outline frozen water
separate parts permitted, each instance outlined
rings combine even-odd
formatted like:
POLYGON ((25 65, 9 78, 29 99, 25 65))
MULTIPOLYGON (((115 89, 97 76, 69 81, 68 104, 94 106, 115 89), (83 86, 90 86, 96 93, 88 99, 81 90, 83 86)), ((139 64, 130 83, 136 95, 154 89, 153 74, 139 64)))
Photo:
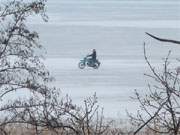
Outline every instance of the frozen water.
POLYGON ((134 89, 139 89, 143 94, 145 91, 146 79, 143 75, 144 72, 148 72, 147 66, 144 61, 143 56, 143 42, 145 41, 147 45, 148 54, 152 62, 155 66, 159 67, 162 58, 166 56, 170 48, 174 54, 170 57, 173 59, 179 56, 180 47, 178 46, 158 42, 145 35, 146 31, 165 38, 180 39, 180 2, 177 0, 131 0, 129 1, 121 0, 48 0, 47 12, 50 18, 49 23, 40 22, 40 18, 30 19, 30 27, 38 31, 39 31, 42 43, 47 50, 47 58, 45 62, 48 67, 57 80, 54 83, 55 86, 60 87, 63 93, 68 93, 76 103, 81 104, 84 98, 92 95, 95 91, 99 99, 99 104, 105 108, 105 115, 108 117, 118 117, 122 118, 126 116, 126 109, 134 113, 137 109, 138 104, 131 100, 130 98, 133 94, 134 89), (82 70, 78 69, 77 64, 86 54, 90 52, 93 48, 97 48, 98 57, 102 64, 100 69, 96 70, 89 68, 82 70))

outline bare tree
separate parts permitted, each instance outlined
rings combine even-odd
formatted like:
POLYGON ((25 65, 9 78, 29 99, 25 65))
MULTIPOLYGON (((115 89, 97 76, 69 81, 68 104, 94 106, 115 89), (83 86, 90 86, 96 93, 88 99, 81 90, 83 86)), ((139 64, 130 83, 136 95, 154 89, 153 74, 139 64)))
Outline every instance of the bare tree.
POLYGON ((167 57, 165 58, 163 66, 162 71, 158 71, 155 67, 153 67, 148 59, 146 52, 145 43, 144 44, 144 55, 146 62, 148 65, 152 74, 151 75, 147 74, 144 74, 147 76, 151 78, 155 81, 155 85, 154 83, 153 86, 149 84, 148 87, 148 92, 145 96, 141 96, 139 92, 137 90, 135 99, 140 103, 141 110, 139 111, 138 112, 136 117, 129 115, 134 125, 138 126, 137 130, 133 133, 135 134, 139 133, 142 128, 146 127, 153 131, 153 132, 163 134, 171 134, 176 135, 180 133, 180 129, 179 131, 180 125, 180 90, 179 88, 180 84, 179 71, 175 69, 171 69, 169 59, 170 51, 167 57))
POLYGON ((74 112, 71 111, 67 113, 71 116, 69 120, 71 126, 72 124, 75 130, 76 128, 78 132, 76 133, 83 135, 102 135, 106 134, 108 130, 110 127, 112 121, 105 121, 105 119, 103 115, 103 109, 99 114, 99 107, 97 104, 97 99, 96 95, 93 96, 88 98, 84 100, 84 107, 76 108, 74 112))
MULTIPOLYGON (((35 99, 31 99, 31 101, 27 101, 26 105, 22 105, 22 103, 16 104, 16 106, 12 105, 4 109, 9 112, 11 112, 9 114, 11 119, 7 119, 1 123, 0 127, 3 127, 2 129, 6 129, 4 127, 8 127, 10 125, 17 124, 21 124, 30 127, 32 131, 33 129, 35 134, 42 134, 46 131, 49 131, 55 134, 60 134, 64 135, 65 134, 72 135, 76 134, 77 135, 103 135, 107 134, 108 135, 108 130, 111 123, 107 121, 104 121, 103 112, 99 114, 99 107, 97 104, 97 99, 96 95, 95 95, 84 100, 84 106, 81 107, 74 105, 69 97, 63 98, 60 100, 58 100, 60 95, 57 92, 52 94, 50 99, 49 95, 42 100, 35 99)), ((2 130, 5 131, 7 130, 2 130)))
POLYGON ((47 21, 47 17, 45 13, 45 4, 46 0, 35 0, 31 1, 19 0, 13 0, 13 1, 1 3, 0 12, 0 85, 0 115, 3 115, 0 119, 0 134, 8 135, 10 131, 6 130, 10 126, 19 124, 21 125, 30 128, 33 133, 38 135, 43 133, 48 130, 56 134, 64 134, 91 135, 89 134, 98 135, 104 134, 107 131, 109 123, 105 124, 103 121, 104 117, 98 111, 97 99, 96 95, 85 100, 84 103, 84 107, 79 107, 73 104, 71 100, 68 96, 62 97, 58 88, 51 88, 47 85, 53 80, 48 71, 45 67, 40 56, 35 52, 43 47, 38 42, 39 37, 38 33, 30 30, 26 24, 28 17, 32 15, 41 15, 44 20, 47 21), (29 95, 29 99, 18 99, 16 98, 10 102, 5 100, 11 93, 21 91, 29 95))
POLYGON ((41 104, 41 103, 34 104, 34 102, 30 102, 32 99, 27 102, 21 100, 17 100, 9 102, 5 100, 9 95, 15 91, 22 91, 30 95, 39 95, 39 97, 43 97, 51 94, 51 88, 49 88, 47 84, 52 80, 47 69, 45 67, 39 55, 35 53, 35 50, 41 49, 41 46, 38 41, 39 37, 37 32, 29 30, 26 24, 26 21, 28 17, 34 14, 40 14, 45 21, 47 21, 47 17, 45 14, 45 0, 24 1, 16 0, 11 1, 7 1, 1 2, 0 13, 0 63, 0 115, 5 114, 6 111, 9 111, 3 118, 1 117, 0 125, 1 131, 4 132, 2 127, 7 123, 15 120, 15 116, 19 115, 17 111, 13 113, 17 115, 10 115, 11 112, 8 110, 15 110, 23 108, 27 108, 31 106, 37 106, 41 104))

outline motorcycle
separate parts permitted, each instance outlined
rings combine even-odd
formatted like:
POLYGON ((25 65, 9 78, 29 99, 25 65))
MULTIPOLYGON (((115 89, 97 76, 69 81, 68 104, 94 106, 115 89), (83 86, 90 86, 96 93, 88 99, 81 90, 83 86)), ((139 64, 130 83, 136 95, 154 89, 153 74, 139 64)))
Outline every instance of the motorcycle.
POLYGON ((98 69, 100 65, 100 63, 97 59, 95 62, 91 59, 87 57, 89 56, 84 57, 84 58, 82 61, 81 59, 78 65, 80 69, 84 69, 86 66, 91 67, 95 69, 98 69))

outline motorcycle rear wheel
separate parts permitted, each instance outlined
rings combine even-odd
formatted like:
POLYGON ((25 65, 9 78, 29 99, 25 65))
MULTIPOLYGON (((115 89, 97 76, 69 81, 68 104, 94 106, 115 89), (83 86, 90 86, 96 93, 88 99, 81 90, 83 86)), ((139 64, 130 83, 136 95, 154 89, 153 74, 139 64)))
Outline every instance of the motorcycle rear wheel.
POLYGON ((100 65, 96 63, 93 67, 94 69, 98 69, 100 65))

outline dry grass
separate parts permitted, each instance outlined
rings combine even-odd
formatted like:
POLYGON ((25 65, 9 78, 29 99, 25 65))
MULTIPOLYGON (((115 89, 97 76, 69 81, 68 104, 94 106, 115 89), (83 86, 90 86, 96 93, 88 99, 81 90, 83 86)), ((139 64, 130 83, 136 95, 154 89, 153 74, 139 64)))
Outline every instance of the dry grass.
MULTIPOLYGON (((15 125, 10 125, 5 128, 5 131, 6 129, 8 135, 36 135, 36 128, 31 126, 32 127, 28 126, 30 127, 21 124, 17 124, 15 125)), ((111 127, 108 131, 101 135, 133 135, 132 128, 128 127, 119 128, 115 127, 111 127)), ((63 132, 62 130, 59 130, 56 132, 45 129, 43 129, 43 131, 42 129, 40 133, 39 131, 39 135, 75 135, 72 133, 63 132)), ((153 132, 148 129, 144 129, 144 130, 137 134, 138 135, 159 135, 161 134, 155 133, 153 132)), ((118 126, 120 126, 119 124, 118 126)))

